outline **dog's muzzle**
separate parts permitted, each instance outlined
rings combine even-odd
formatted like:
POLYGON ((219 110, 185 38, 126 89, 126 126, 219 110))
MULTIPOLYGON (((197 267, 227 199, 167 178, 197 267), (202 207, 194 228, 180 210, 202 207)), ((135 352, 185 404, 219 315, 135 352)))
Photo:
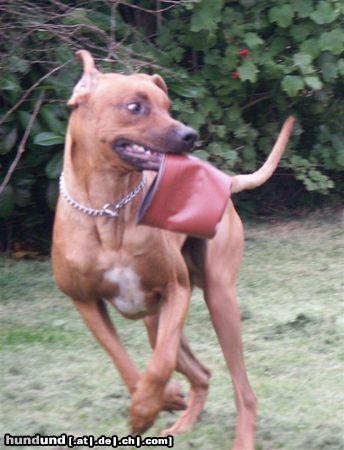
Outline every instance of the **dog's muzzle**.
POLYGON ((159 136, 153 141, 158 143, 153 146, 147 145, 140 142, 135 142, 129 139, 123 138, 116 139, 112 144, 112 148, 121 159, 133 166, 138 170, 153 170, 158 171, 161 165, 164 153, 173 153, 178 154, 191 152, 193 149, 198 135, 196 131, 190 127, 183 125, 171 128, 167 133, 159 136))

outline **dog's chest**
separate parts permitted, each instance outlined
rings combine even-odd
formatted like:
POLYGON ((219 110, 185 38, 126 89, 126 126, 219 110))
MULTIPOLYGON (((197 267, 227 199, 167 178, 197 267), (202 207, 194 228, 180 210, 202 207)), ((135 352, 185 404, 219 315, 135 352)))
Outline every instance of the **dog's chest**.
POLYGON ((136 315, 145 312, 147 308, 145 300, 145 294, 141 286, 141 281, 139 275, 129 266, 125 267, 116 267, 106 271, 104 274, 104 280, 109 283, 117 287, 117 295, 114 296, 108 299, 123 315, 136 315))

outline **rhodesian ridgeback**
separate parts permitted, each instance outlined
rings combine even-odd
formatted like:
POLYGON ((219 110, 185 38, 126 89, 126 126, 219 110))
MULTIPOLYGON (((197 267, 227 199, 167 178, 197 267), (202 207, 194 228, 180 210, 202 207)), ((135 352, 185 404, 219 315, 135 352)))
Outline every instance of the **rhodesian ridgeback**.
MULTIPOLYGON (((172 435, 191 429, 202 411, 207 396, 210 372, 193 354, 183 333, 184 323, 188 310, 193 285, 203 288, 206 303, 233 382, 237 412, 236 432, 233 450, 254 450, 256 413, 256 398, 249 383, 244 363, 239 310, 236 297, 236 280, 243 251, 243 226, 230 199, 214 239, 196 239, 181 234, 136 224, 137 211, 154 172, 159 166, 162 154, 191 152, 197 138, 196 131, 172 118, 169 112, 171 105, 164 80, 158 75, 133 74, 129 76, 98 72, 91 54, 82 49, 78 54, 83 64, 83 75, 67 104, 74 108, 69 121, 66 139, 63 171, 54 227, 52 258, 56 281, 61 290, 71 298, 85 323, 113 360, 131 395, 130 420, 132 432, 142 433, 152 425, 161 409, 185 410, 174 425, 163 431, 162 435, 172 435), (140 373, 130 358, 108 315, 107 304, 113 305, 124 317, 131 319, 144 318, 149 340, 154 351, 144 373, 140 373), (186 402, 177 383, 169 381, 174 369, 184 374, 191 385, 186 402)), ((293 118, 288 118, 270 155, 261 169, 252 174, 233 176, 232 193, 260 186, 272 175, 285 148, 293 126, 293 118)))

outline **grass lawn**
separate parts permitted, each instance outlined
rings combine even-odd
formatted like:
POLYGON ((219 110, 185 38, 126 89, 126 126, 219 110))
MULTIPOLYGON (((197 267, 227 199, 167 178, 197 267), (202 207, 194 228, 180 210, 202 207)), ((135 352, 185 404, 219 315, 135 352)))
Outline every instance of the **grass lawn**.
MULTIPOLYGON (((343 229, 339 218, 331 215, 326 218, 318 216, 302 220, 246 225, 246 249, 239 281, 239 296, 242 312, 246 362, 250 379, 259 401, 259 416, 257 436, 257 450, 343 450, 344 418, 343 324, 343 229)), ((1 434, 24 435, 44 434, 53 435, 67 434, 123 437, 128 435, 127 412, 129 398, 123 384, 109 359, 84 326, 71 303, 55 288, 49 262, 29 261, 15 261, 0 257, 1 337, 1 434)), ((216 450, 229 449, 234 433, 235 411, 230 380, 200 292, 195 292, 187 322, 187 334, 194 351, 213 373, 209 398, 200 420, 193 431, 176 438, 175 449, 216 450)), ((143 324, 122 319, 114 310, 113 317, 123 340, 140 367, 144 368, 150 353, 143 324)), ((178 414, 164 412, 146 436, 158 436, 159 431, 174 421, 178 414)), ((176 376, 186 388, 184 379, 176 376)))

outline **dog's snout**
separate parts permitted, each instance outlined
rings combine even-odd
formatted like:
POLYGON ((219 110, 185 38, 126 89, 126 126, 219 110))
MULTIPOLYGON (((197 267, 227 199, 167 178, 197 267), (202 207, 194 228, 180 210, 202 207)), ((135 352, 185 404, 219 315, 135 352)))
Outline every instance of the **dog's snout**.
POLYGON ((181 138, 182 140, 182 141, 189 145, 194 145, 198 136, 197 132, 192 128, 191 127, 187 127, 183 130, 181 138))
POLYGON ((191 151, 198 137, 198 133, 192 128, 187 126, 184 126, 177 129, 177 138, 180 144, 183 149, 183 151, 191 151))

